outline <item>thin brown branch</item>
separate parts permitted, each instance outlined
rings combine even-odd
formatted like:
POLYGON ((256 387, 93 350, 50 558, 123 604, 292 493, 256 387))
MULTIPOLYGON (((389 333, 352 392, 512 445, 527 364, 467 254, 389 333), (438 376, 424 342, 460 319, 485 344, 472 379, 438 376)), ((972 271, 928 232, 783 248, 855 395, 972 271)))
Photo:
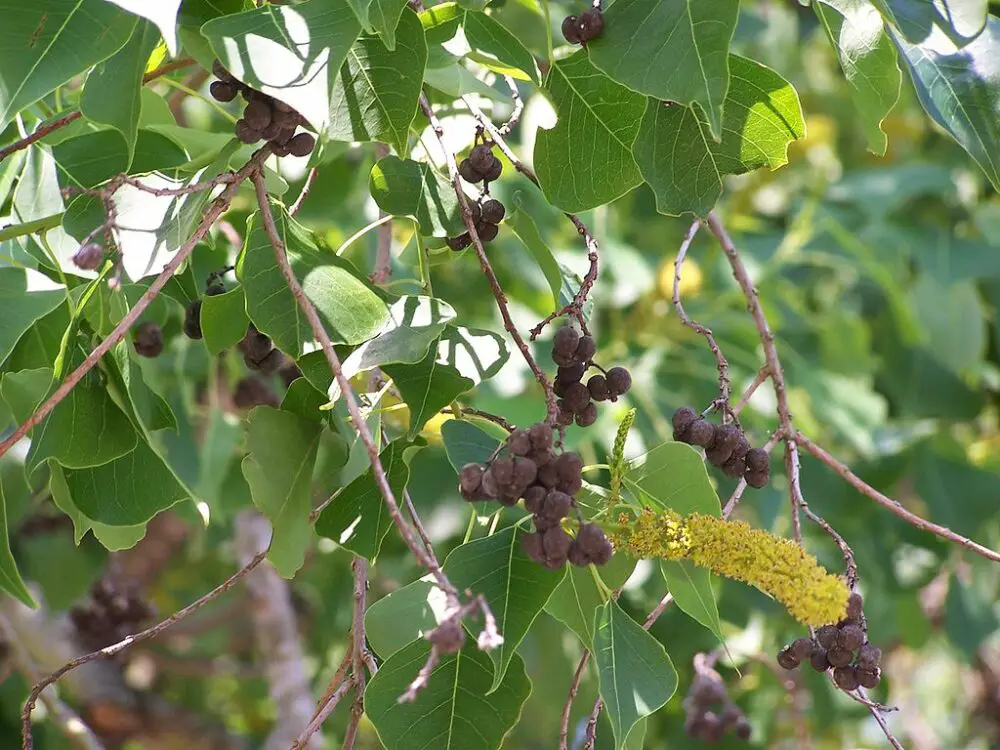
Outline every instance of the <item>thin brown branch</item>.
POLYGON ((354 427, 366 449, 372 469, 372 474, 383 498, 391 518, 405 542, 420 564, 431 572, 440 587, 453 599, 458 600, 458 591, 443 572, 436 558, 428 554, 417 541, 401 514, 400 509, 381 462, 378 449, 357 402, 353 389, 343 372, 341 363, 315 308, 304 292, 289 262, 284 244, 277 230, 263 176, 258 172, 251 177, 254 183, 264 229, 273 247, 278 265, 287 284, 321 346, 330 368, 340 388, 354 427))
POLYGON ((482 242, 477 231, 467 196, 463 189, 454 156, 448 149, 443 139, 443 129, 440 122, 434 113, 424 93, 420 97, 420 106, 430 123, 446 159, 450 178, 461 208, 462 217, 473 244, 483 272, 487 279, 504 323, 505 329, 512 338, 545 394, 548 420, 554 424, 559 410, 557 406, 551 383, 534 358, 527 344, 518 331, 510 315, 508 301, 485 252, 482 242))
POLYGON ((408 490, 404 490, 403 495, 404 501, 413 523, 420 537, 425 548, 431 556, 434 554, 431 540, 420 518, 412 501, 411 495, 408 490))
POLYGON ((759 369, 757 374, 754 379, 744 392, 740 399, 730 410, 733 415, 738 416, 746 406, 756 391, 770 376, 769 366, 766 364, 759 369))
POLYGON ((707 341, 710 349, 715 358, 719 375, 719 397, 716 403, 723 410, 722 415, 723 421, 727 419, 731 387, 729 375, 729 365, 718 344, 711 329, 704 326, 690 318, 684 310, 680 295, 680 288, 682 267, 688 251, 701 225, 696 219, 690 226, 678 250, 674 265, 672 302, 683 324, 704 337, 707 341))
POLYGON ((568 743, 569 725, 572 709, 572 705, 578 694, 580 684, 587 665, 591 657, 590 651, 585 649, 576 669, 562 713, 561 718, 559 741, 559 750, 568 750, 568 743))
POLYGON ((516 81, 510 76, 502 76, 510 92, 514 107, 511 115, 507 121, 497 129, 497 133, 503 137, 510 135, 513 129, 520 121, 524 108, 524 102, 519 92, 516 81))
POLYGON ((236 177, 212 203, 199 224, 188 239, 178 250, 136 303, 108 335, 97 345, 80 366, 70 373, 53 394, 24 422, 0 444, 0 457, 4 454, 57 406, 70 392, 73 388, 127 333, 198 244, 204 237, 218 218, 227 210, 242 181, 258 168, 270 152, 266 145, 253 155, 247 164, 236 173, 236 177))
MULTIPOLYGON (((74 122, 83 115, 79 110, 74 110, 48 123, 41 125, 31 134, 5 147, 0 150, 0 162, 16 152, 27 148, 51 133, 74 122)), ((144 84, 182 68, 189 66, 195 62, 192 58, 183 58, 164 65, 144 75, 143 80, 144 84)))
POLYGON ((799 461, 783 370, 775 344, 775 338, 759 300, 758 292, 730 236, 714 212, 708 216, 707 227, 717 239, 728 260, 734 276, 742 291, 758 332, 765 358, 775 391, 779 424, 784 433, 785 443, 785 463, 790 485, 790 498, 793 532, 795 540, 802 545, 800 511, 796 501, 801 495, 799 471, 799 461))
MULTIPOLYGON (((44 691, 40 697, 54 723, 73 745, 83 750, 104 750, 104 747, 92 731, 77 714, 50 691, 44 691)), ((40 677, 37 666, 32 659, 28 650, 21 642, 16 629, 7 618, 4 613, 0 612, 0 633, 10 650, 10 661, 29 683, 39 682, 40 677)))
MULTIPOLYGON (((352 563, 354 582, 353 592, 352 649, 352 667, 355 696, 343 746, 344 750, 352 750, 364 710, 364 697, 366 682, 366 668, 364 656, 367 649, 365 626, 365 617, 367 597, 368 575, 367 559, 360 557, 355 557, 352 563)), ((429 554, 433 554, 432 550, 428 550, 429 554)))
POLYGON ((497 415, 478 409, 462 405, 457 413, 452 407, 446 407, 443 411, 459 417, 466 414, 478 417, 494 423, 506 430, 508 432, 512 432, 516 429, 514 425, 501 416, 497 415))
POLYGON ((291 746, 291 750, 298 750, 304 747, 311 737, 316 734, 343 697, 354 685, 353 678, 341 682, 324 702, 306 728, 291 746))
POLYGON ((824 449, 800 433, 796 433, 796 439, 807 452, 832 469, 842 478, 859 492, 888 510, 907 523, 917 528, 934 534, 957 544, 995 562, 1000 562, 1000 552, 985 547, 947 528, 923 518, 908 510, 898 502, 878 491, 852 472, 846 465, 839 461, 824 449))
POLYGON ((314 166, 310 170, 308 174, 301 190, 295 201, 289 209, 288 212, 290 216, 295 216, 301 208, 306 199, 308 198, 318 175, 318 166, 314 166))
MULTIPOLYGON (((599 271, 599 246, 594 236, 578 216, 567 212, 566 217, 571 221, 579 234, 584 240, 587 249, 590 266, 570 304, 550 314, 530 331, 530 340, 535 340, 549 322, 563 315, 572 314, 576 319, 585 333, 589 332, 583 310, 587 298, 597 279, 599 271)), ((469 97, 463 97, 463 101, 483 129, 487 131, 494 142, 518 171, 540 187, 537 175, 517 157, 512 148, 506 143, 504 135, 469 97)))
POLYGON ((261 552, 217 587, 190 604, 174 613, 162 621, 113 645, 84 655, 70 661, 34 685, 21 712, 22 726, 22 750, 32 750, 33 744, 31 714, 42 692, 69 672, 92 661, 113 657, 136 644, 158 636, 175 624, 197 611, 233 587, 266 558, 266 552, 261 552))

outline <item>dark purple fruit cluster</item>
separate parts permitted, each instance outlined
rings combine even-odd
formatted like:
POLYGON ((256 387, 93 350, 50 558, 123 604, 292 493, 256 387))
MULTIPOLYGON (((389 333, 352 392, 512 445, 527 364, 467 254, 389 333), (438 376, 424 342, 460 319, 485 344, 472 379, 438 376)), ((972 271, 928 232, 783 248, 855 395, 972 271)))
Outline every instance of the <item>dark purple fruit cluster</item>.
POLYGON ((160 326, 152 322, 144 322, 137 327, 133 333, 133 345, 137 353, 141 356, 149 358, 154 358, 158 356, 162 353, 164 346, 163 334, 160 326))
POLYGON ((553 431, 550 425, 540 421, 527 429, 516 429, 510 434, 502 452, 487 464, 470 463, 461 468, 459 488, 462 495, 468 501, 498 500, 504 505, 513 506, 523 497, 525 507, 532 515, 536 533, 522 535, 522 544, 526 554, 533 560, 552 569, 558 569, 568 562, 581 566, 590 564, 603 565, 609 561, 613 550, 602 529, 594 524, 581 523, 575 537, 571 537, 562 527, 563 520, 569 517, 575 505, 575 496, 582 487, 582 461, 578 454, 569 452, 556 455, 553 450, 553 431))
POLYGON ((143 599, 137 590, 129 588, 120 589, 107 580, 102 578, 92 588, 88 600, 71 608, 69 617, 75 628, 81 645, 92 650, 104 648, 138 632, 143 624, 155 617, 155 611, 150 604, 143 599))
POLYGON ((727 732, 731 732, 744 742, 751 738, 752 731, 750 723, 741 708, 730 699, 721 680, 712 669, 708 674, 697 674, 690 690, 683 703, 686 713, 684 728, 689 737, 712 743, 722 740, 727 732))
POLYGON ((706 459, 732 478, 744 478, 750 487, 763 488, 769 482, 769 455, 763 448, 751 448, 745 435, 740 428, 733 424, 716 425, 706 420, 691 407, 681 407, 674 412, 672 419, 674 440, 705 448, 706 459))
POLYGON ((472 184, 483 183, 486 188, 489 183, 498 180, 502 172, 502 163, 492 152, 493 143, 486 142, 475 146, 471 149, 468 157, 463 159, 458 165, 458 172, 464 180, 472 184))
POLYGON ((588 335, 582 335, 573 326, 564 326, 555 333, 552 346, 552 357, 558 368, 553 386, 559 407, 558 423, 563 427, 575 423, 580 427, 592 426, 597 418, 596 402, 615 401, 630 389, 632 380, 629 372, 625 367, 617 366, 605 371, 592 361, 597 349, 595 339, 588 335), (600 369, 601 373, 592 375, 584 385, 583 377, 592 366, 600 369))
POLYGON ((585 44, 601 35, 604 27, 603 13, 599 8, 593 7, 577 16, 573 15, 566 17, 562 23, 562 33, 567 42, 574 44, 585 44))
POLYGON ((105 256, 104 249, 99 243, 90 242, 82 245, 72 257, 71 260, 79 269, 87 271, 95 271, 103 264, 105 256))
MULTIPOLYGON (((478 201, 470 202, 469 206, 478 236, 483 243, 491 242, 498 236, 498 226, 505 216, 505 207, 499 200, 482 196, 478 201)), ((457 236, 448 238, 446 242, 450 249, 457 252, 466 249, 472 242, 470 234, 466 232, 457 236)))
MULTIPOLYGON (((200 315, 202 304, 202 298, 200 297, 187 305, 184 318, 183 329, 185 335, 194 340, 200 340, 204 337, 201 326, 200 315)), ((216 296, 225 293, 225 286, 220 282, 216 281, 208 285, 204 296, 216 296)))
POLYGON ((303 117, 287 104, 256 90, 237 80, 217 59, 213 65, 213 72, 217 78, 210 86, 210 94, 219 102, 230 102, 240 93, 247 103, 242 118, 235 123, 235 134, 243 143, 253 144, 265 139, 269 144, 273 153, 278 156, 306 156, 312 152, 316 142, 314 136, 306 132, 296 133, 297 126, 307 124, 303 117))
POLYGON ((826 625, 816 630, 816 640, 806 637, 797 639, 779 652, 777 658, 778 665, 787 670, 793 670, 807 660, 816 671, 823 672, 832 669, 835 683, 844 691, 852 691, 859 687, 874 688, 880 684, 881 649, 868 642, 863 609, 863 599, 858 593, 852 593, 848 602, 847 617, 835 625, 826 625))

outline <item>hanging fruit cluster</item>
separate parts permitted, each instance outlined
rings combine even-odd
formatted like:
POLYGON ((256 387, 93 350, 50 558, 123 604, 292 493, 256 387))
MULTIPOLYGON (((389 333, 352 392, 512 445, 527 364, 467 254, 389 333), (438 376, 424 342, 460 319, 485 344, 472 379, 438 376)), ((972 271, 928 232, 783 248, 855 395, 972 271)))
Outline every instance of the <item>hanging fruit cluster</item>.
POLYGON ((265 139, 270 144, 272 152, 278 156, 306 156, 312 152, 315 146, 315 137, 307 132, 296 133, 297 126, 307 124, 303 117, 287 104, 252 88, 236 79, 217 59, 212 68, 217 80, 210 85, 210 94, 219 102, 230 102, 240 93, 247 103, 242 118, 237 121, 234 128, 237 138, 244 143, 253 144, 265 139))
POLYGON ((721 679, 712 669, 710 675, 697 674, 690 690, 683 703, 686 714, 684 729, 689 736, 706 742, 713 743, 722 740, 727 732, 731 732, 738 738, 745 741, 750 739, 752 732, 751 726, 742 709, 730 699, 721 679))
POLYGON ((580 566, 591 564, 602 565, 610 560, 613 549, 599 526, 580 522, 574 538, 563 527, 563 521, 569 517, 575 505, 575 496, 582 487, 582 461, 576 453, 567 452, 557 455, 553 452, 553 431, 550 425, 540 421, 527 429, 515 429, 495 457, 486 464, 471 463, 463 466, 460 472, 459 490, 467 501, 497 500, 507 506, 513 506, 523 497, 525 509, 531 513, 536 532, 522 536, 522 544, 526 554, 533 560, 551 569, 558 569, 567 562, 580 566))
POLYGON ((777 658, 778 665, 787 670, 795 669, 807 660, 816 671, 823 672, 832 669, 835 683, 843 690, 850 691, 859 687, 876 688, 880 682, 881 649, 868 642, 866 624, 863 612, 863 599, 858 593, 852 593, 848 601, 847 617, 835 625, 830 624, 817 629, 815 639, 804 637, 797 639, 779 652, 777 658))
POLYGON ((706 420, 692 408, 686 406, 675 410, 672 419, 674 440, 704 448, 707 460, 732 478, 744 478, 750 487, 763 488, 769 480, 769 455, 763 448, 752 448, 745 435, 739 427, 733 424, 716 425, 706 420))
POLYGON ((155 610, 132 588, 119 588, 106 579, 100 579, 92 588, 88 600, 71 608, 69 617, 75 628, 81 645, 92 650, 104 648, 138 632, 142 624, 155 617, 155 610))
POLYGON ((566 41, 572 44, 585 44, 601 35, 604 27, 604 21, 602 11, 597 7, 593 7, 577 16, 572 15, 565 18, 562 23, 561 30, 566 41))
MULTIPOLYGON (((499 200, 492 198, 482 199, 486 196, 481 196, 479 200, 468 203, 478 236, 483 243, 490 242, 496 238, 499 230, 498 225, 503 219, 506 213, 504 205, 499 200)), ((466 232, 457 236, 448 238, 446 242, 450 249, 457 252, 466 249, 472 242, 470 234, 466 232)))
POLYGON ((559 409, 558 422, 562 427, 575 423, 583 428, 595 423, 597 416, 596 402, 615 401, 631 388, 631 375, 626 368, 617 366, 605 371, 592 361, 597 349, 595 339, 588 335, 582 335, 573 326, 564 326, 557 331, 553 339, 552 357, 558 368, 553 386, 555 395, 559 397, 559 409), (602 371, 590 377, 584 385, 582 380, 587 371, 593 367, 602 371))

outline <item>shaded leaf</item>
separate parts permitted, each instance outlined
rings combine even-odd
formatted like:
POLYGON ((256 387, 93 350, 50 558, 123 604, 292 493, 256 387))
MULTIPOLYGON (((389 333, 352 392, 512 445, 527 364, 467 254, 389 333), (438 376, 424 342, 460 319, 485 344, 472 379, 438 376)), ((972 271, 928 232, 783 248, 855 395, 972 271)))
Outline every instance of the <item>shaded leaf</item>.
POLYGON ((7 521, 7 504, 2 481, 0 483, 0 588, 27 606, 33 608, 37 606, 33 598, 26 587, 15 562, 10 546, 7 521))
POLYGON ((132 526, 111 526, 92 521, 78 509, 73 501, 61 467, 50 460, 50 473, 49 490, 52 494, 54 504, 70 518, 74 527, 74 540, 78 547, 86 531, 91 531, 96 539, 109 551, 119 551, 132 548, 145 536, 147 527, 145 523, 132 526))
POLYGON ((398 651, 435 628, 446 616, 447 606, 446 595, 433 581, 433 577, 429 574, 390 593, 369 606, 365 615, 366 632, 369 644, 384 661, 398 651))
POLYGON ((655 507, 672 510, 681 515, 687 515, 695 512, 718 517, 722 515, 720 502, 709 478, 703 459, 697 450, 688 445, 677 442, 666 442, 627 463, 624 478, 626 488, 637 494, 640 501, 648 500, 655 507))
POLYGON ((676 603, 684 612, 707 628, 722 642, 721 624, 714 592, 712 586, 712 573, 707 569, 694 566, 690 561, 684 560, 673 561, 661 560, 660 565, 661 572, 676 603))
POLYGON ((962 49, 939 34, 933 34, 919 44, 910 43, 897 31, 889 29, 915 87, 922 106, 929 116, 952 136, 977 162, 995 188, 1000 189, 1000 67, 995 64, 1000 57, 1000 19, 990 16, 982 33, 962 49))
POLYGON ((92 188, 116 175, 126 171, 129 165, 129 157, 127 144, 115 130, 103 130, 84 134, 63 141, 52 148, 52 154, 59 171, 60 183, 63 187, 77 187, 92 188))
POLYGON ((508 75, 521 80, 531 80, 540 84, 539 71, 533 55, 529 51, 509 30, 493 17, 482 13, 466 11, 462 19, 462 23, 467 40, 472 49, 484 54, 474 56, 476 61, 503 75, 508 75))
POLYGON ((200 313, 201 326, 205 345, 211 355, 216 355, 238 344, 245 336, 248 329, 249 319, 246 312, 246 301, 242 287, 236 287, 223 294, 203 297, 200 313))
POLYGON ((30 3, 13 0, 0 0, 0 18, 4 19, 4 44, 0 49, 0 128, 5 128, 17 112, 29 106, 72 78, 113 54, 127 42, 136 23, 136 19, 102 0, 40 0, 30 3))
MULTIPOLYGON (((589 649, 593 644, 595 613, 605 602, 608 595, 598 588, 593 571, 588 567, 569 566, 568 572, 549 598, 545 605, 545 611, 562 622, 575 632, 585 647, 589 649)), ((631 574, 635 566, 635 560, 623 554, 616 554, 608 564, 597 568, 597 574, 608 589, 613 590, 623 585, 631 574)))
POLYGON ((608 76, 633 90, 658 100, 689 104, 697 103, 706 115, 714 141, 721 137, 724 103, 730 83, 729 47, 735 30, 739 9, 739 0, 717 0, 707 3, 696 0, 617 0, 605 13, 605 25, 602 34, 587 45, 590 60, 608 76))
POLYGON ((160 32, 171 56, 176 56, 178 51, 177 34, 177 15, 182 0, 157 0, 153 3, 148 0, 106 0, 127 11, 150 21, 160 32))
MULTIPOLYGON (((442 426, 441 433, 448 459, 457 473, 466 463, 483 463, 487 461, 501 441, 499 437, 490 434, 472 422, 463 419, 447 420, 442 426)), ((498 428, 504 436, 502 428, 498 428)))
POLYGON ((383 141, 392 145, 401 153, 405 152, 410 124, 415 116, 427 54, 422 26, 415 13, 407 7, 399 21, 395 50, 390 51, 378 36, 361 36, 349 51, 331 95, 330 121, 326 131, 331 140, 354 141, 383 141))
MULTIPOLYGON (((370 468, 347 485, 322 512, 316 522, 316 532, 322 536, 332 539, 345 548, 372 561, 377 558, 382 542, 393 524, 381 492, 370 468)), ((409 468, 404 459, 404 450, 410 445, 398 439, 390 444, 380 453, 380 460, 390 487, 395 497, 399 498, 409 478, 409 468)))
POLYGON ((400 22, 403 10, 407 5, 406 0, 373 0, 369 10, 369 17, 372 25, 381 37, 386 48, 390 51, 394 51, 396 46, 396 30, 400 22))
POLYGON ((310 0, 293 6, 265 4, 256 9, 211 20, 200 31, 210 43, 216 55, 234 76, 256 89, 283 101, 296 110, 318 131, 325 131, 336 103, 333 91, 338 85, 342 66, 362 27, 346 0, 310 0))
POLYGON ((66 298, 66 291, 42 274, 31 269, 8 268, 0 268, 0 307, 3 311, 0 321, 0 365, 4 362, 11 353, 18 341, 37 321, 56 309, 66 298))
POLYGON ((612 599, 596 613, 593 654, 599 677, 600 690, 616 741, 616 748, 624 747, 637 722, 666 704, 676 691, 678 679, 670 658, 661 644, 622 610, 619 604, 612 599))
POLYGON ((880 9, 887 19, 899 29, 908 41, 914 44, 921 44, 936 34, 944 34, 958 47, 962 47, 980 34, 987 22, 988 0, 889 0, 873 0, 874 4, 880 9))
MULTIPOLYGON (((314 305, 334 343, 362 343, 376 334, 388 318, 388 308, 376 294, 350 271, 345 263, 329 252, 319 251, 308 231, 289 217, 281 205, 273 204, 276 227, 286 247, 289 260, 307 296, 314 305)), ((314 341, 314 337, 277 264, 273 248, 260 222, 259 213, 250 217, 244 248, 237 262, 236 272, 246 294, 246 308, 250 318, 259 330, 270 336, 279 349, 296 358, 305 352, 306 345, 314 341)))
POLYGON ((373 198, 382 210, 395 216, 410 216, 418 222, 421 234, 428 236, 442 237, 455 236, 465 231, 458 200, 451 182, 428 164, 390 155, 378 161, 373 168, 370 177, 370 191, 373 198))
POLYGON ((611 202, 639 185, 642 179, 632 155, 631 146, 637 135, 645 106, 645 98, 606 77, 591 64, 583 50, 553 63, 544 83, 559 118, 554 128, 538 132, 534 149, 534 163, 543 192, 550 203, 565 211, 578 212, 611 202))
POLYGON ((153 25, 145 21, 137 23, 127 44, 88 75, 80 100, 80 109, 88 120, 112 127, 120 133, 125 142, 129 162, 131 162, 137 140, 141 105, 142 82, 147 59, 158 41, 158 33, 153 25))
POLYGON ((432 745, 439 750, 497 750, 516 723, 531 689, 522 659, 515 655, 499 688, 487 696, 492 680, 491 660, 468 638, 464 650, 443 656, 431 674, 427 685, 412 703, 397 700, 426 661, 431 645, 423 640, 416 641, 397 652, 382 664, 366 690, 366 712, 384 745, 395 750, 423 750, 432 745))
POLYGON ((897 63, 895 48, 885 31, 883 19, 867 0, 821 0, 812 5, 837 54, 840 65, 849 86, 852 99, 861 117, 868 142, 868 149, 879 156, 885 154, 888 140, 880 125, 892 109, 899 96, 901 76, 897 63))
POLYGON ((303 564, 312 531, 309 518, 312 507, 311 482, 322 426, 291 413, 260 405, 247 416, 247 446, 249 453, 243 460, 242 469, 250 487, 254 503, 270 521, 273 529, 268 557, 282 577, 291 578, 303 564))

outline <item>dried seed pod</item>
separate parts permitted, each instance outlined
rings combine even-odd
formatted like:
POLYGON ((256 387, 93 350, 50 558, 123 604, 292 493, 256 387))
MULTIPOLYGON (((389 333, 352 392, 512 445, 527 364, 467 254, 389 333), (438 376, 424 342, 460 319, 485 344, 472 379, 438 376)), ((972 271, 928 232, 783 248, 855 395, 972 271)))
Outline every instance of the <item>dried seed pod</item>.
POLYGON ((881 649, 870 643, 865 643, 860 648, 857 657, 857 665, 861 668, 872 670, 879 666, 882 654, 881 649))
POLYGON ((498 158, 494 157, 490 166, 483 173, 484 182, 492 182, 496 180, 501 176, 502 170, 502 163, 498 158))
POLYGON ((827 651, 827 658, 830 664, 834 667, 843 667, 849 665, 853 659, 853 652, 838 645, 832 648, 827 651))
POLYGON ((851 651, 859 649, 865 642, 865 634, 861 627, 857 625, 850 624, 840 628, 838 638, 838 646, 846 650, 851 651))
POLYGON ((467 232, 455 237, 446 238, 446 245, 452 250, 457 252, 465 249, 470 246, 472 242, 470 234, 467 232))
POLYGON ((237 138, 242 142, 248 144, 253 144, 261 140, 262 135, 261 131, 255 129, 244 119, 239 119, 235 125, 235 133, 237 138))
POLYGON ((802 637, 795 640, 789 647, 800 662, 810 658, 814 650, 815 646, 814 642, 809 637, 802 637))
POLYGON ((482 220, 495 225, 500 223, 503 219, 505 215, 505 207, 499 200, 493 199, 489 199, 482 204, 481 213, 482 220))
POLYGON ((476 230, 479 237, 482 242, 492 242, 498 235, 498 229, 497 225, 488 223, 484 221, 480 221, 476 226, 476 230))
POLYGON ((835 683, 842 689, 846 691, 852 691, 858 688, 859 684, 859 679, 855 668, 851 666, 841 666, 835 668, 833 674, 835 683))
POLYGON ((598 374, 591 377, 587 382, 587 387, 591 397, 595 401, 605 401, 610 399, 610 390, 604 375, 598 374))
POLYGON ((491 146, 484 144, 480 144, 473 147, 470 151, 468 160, 473 167, 481 173, 485 173, 495 158, 492 152, 491 146))
POLYGON ((687 442, 692 445, 703 447, 710 446, 715 438, 715 425, 703 419, 699 418, 690 425, 687 432, 687 442))
POLYGON ((746 460, 747 470, 757 473, 766 472, 769 468, 769 457, 767 452, 761 448, 751 448, 746 455, 746 460))
POLYGON ((617 366, 608 370, 606 374, 609 389, 613 399, 628 392, 631 386, 632 380, 629 372, 625 367, 617 366))
POLYGON ((72 257, 72 263, 82 270, 91 271, 98 270, 104 261, 104 248, 99 244, 91 242, 81 246, 72 257))
POLYGON ((461 177, 467 182, 475 184, 483 181, 483 175, 471 163, 468 159, 464 159, 459 163, 458 170, 461 177))
POLYGON ((576 413, 575 421, 578 426, 583 427, 588 427, 592 425, 596 422, 598 415, 597 407, 595 403, 589 403, 584 409, 576 413))
POLYGON ((823 672, 829 669, 831 665, 828 658, 828 651, 821 647, 816 647, 810 659, 810 664, 817 672, 823 672))
POLYGON ((586 364, 591 361, 597 350, 596 341, 592 336, 586 335, 580 338, 575 354, 575 358, 578 363, 586 364))
POLYGON ((863 615, 863 599, 861 595, 853 591, 848 600, 847 609, 847 618, 854 620, 860 620, 863 615))
POLYGON ((287 145, 291 155, 298 157, 302 157, 306 156, 312 152, 315 146, 315 138, 312 134, 305 132, 296 134, 288 141, 287 145))
POLYGON ((677 409, 672 416, 672 423, 675 435, 685 433, 687 430, 699 417, 698 413, 691 407, 685 406, 677 409))
POLYGON ((270 106, 264 101, 260 99, 255 99, 247 104, 244 110, 243 118, 252 129, 258 131, 263 131, 271 123, 272 111, 270 106))
POLYGON ((880 671, 877 667, 871 668, 858 667, 856 673, 859 684, 867 689, 874 689, 880 684, 880 671))
POLYGON ((777 662, 783 669, 790 670, 796 669, 800 665, 800 660, 795 655, 793 651, 789 648, 785 648, 777 654, 777 662))
POLYGON ((141 357, 154 358, 158 356, 162 353, 164 345, 162 331, 158 324, 151 322, 144 322, 138 326, 134 333, 133 340, 133 344, 136 351, 141 357))
POLYGON ((823 648, 828 649, 836 645, 839 633, 839 629, 834 625, 825 625, 816 630, 816 637, 818 642, 823 648))

